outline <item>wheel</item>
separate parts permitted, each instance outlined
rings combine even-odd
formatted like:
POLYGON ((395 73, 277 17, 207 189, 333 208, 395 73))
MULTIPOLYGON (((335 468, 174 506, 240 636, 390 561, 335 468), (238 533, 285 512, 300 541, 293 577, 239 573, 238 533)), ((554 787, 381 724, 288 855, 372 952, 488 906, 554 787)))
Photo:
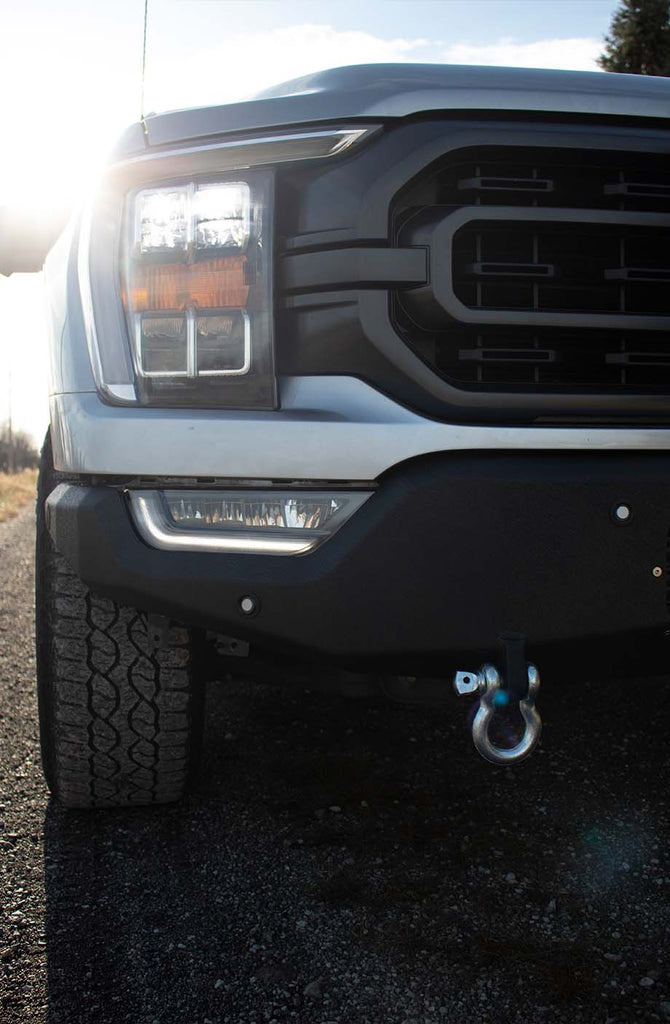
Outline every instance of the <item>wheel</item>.
POLYGON ((49 434, 42 452, 37 498, 36 593, 37 685, 42 756, 45 777, 52 794, 68 807, 84 808, 168 803, 183 797, 193 776, 201 744, 203 718, 202 691, 194 677, 196 643, 190 629, 171 621, 158 650, 149 639, 146 613, 93 594, 55 548, 45 524, 45 500, 58 481, 53 469, 49 434))

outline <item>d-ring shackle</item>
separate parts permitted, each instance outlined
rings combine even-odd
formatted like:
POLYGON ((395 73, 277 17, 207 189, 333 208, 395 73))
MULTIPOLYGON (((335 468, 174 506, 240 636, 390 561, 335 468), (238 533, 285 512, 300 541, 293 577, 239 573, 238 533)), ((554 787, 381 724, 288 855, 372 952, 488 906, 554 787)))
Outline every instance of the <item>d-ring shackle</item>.
POLYGON ((457 672, 453 682, 458 696, 477 693, 481 701, 472 725, 472 736, 475 747, 481 755, 490 762, 504 765, 518 761, 527 756, 535 747, 540 737, 542 725, 540 716, 535 706, 535 702, 540 686, 539 674, 535 666, 531 664, 527 665, 528 690, 526 695, 519 701, 519 708, 525 723, 524 733, 519 742, 511 748, 500 748, 491 741, 488 734, 492 719, 498 708, 507 701, 507 693, 503 688, 499 673, 493 665, 485 664, 478 673, 466 672, 457 672))

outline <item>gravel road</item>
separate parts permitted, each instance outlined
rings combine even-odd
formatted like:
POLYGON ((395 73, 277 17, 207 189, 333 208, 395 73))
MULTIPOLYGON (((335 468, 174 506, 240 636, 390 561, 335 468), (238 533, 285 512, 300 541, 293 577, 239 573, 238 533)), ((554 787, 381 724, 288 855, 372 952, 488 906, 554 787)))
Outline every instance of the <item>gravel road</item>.
POLYGON ((259 1024, 276 1021, 310 1024, 425 1024, 660 1021, 670 1019, 670 866, 668 862, 670 687, 668 679, 545 690, 541 704, 545 727, 543 746, 529 761, 512 770, 491 768, 476 757, 465 731, 465 711, 455 700, 439 710, 336 698, 260 685, 218 682, 208 689, 208 728, 200 786, 182 806, 91 814, 65 812, 49 800, 41 776, 34 695, 32 509, 0 527, 0 1016, 5 1024, 81 1022, 96 1024, 259 1024))

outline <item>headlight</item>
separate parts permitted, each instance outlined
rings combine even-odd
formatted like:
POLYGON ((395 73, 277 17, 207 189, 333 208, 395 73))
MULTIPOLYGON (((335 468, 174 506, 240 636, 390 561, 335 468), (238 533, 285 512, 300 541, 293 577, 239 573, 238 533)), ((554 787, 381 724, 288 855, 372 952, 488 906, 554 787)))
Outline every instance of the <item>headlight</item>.
POLYGON ((136 157, 111 168, 86 215, 80 232, 79 279, 88 342, 96 384, 105 399, 114 403, 272 408, 276 405, 273 340, 272 239, 274 180, 273 164, 334 156, 377 130, 366 128, 328 129, 207 144, 136 157))
POLYGON ((273 404, 274 392, 271 376, 272 354, 268 308, 271 301, 269 281, 263 270, 264 219, 269 210, 264 179, 252 176, 248 181, 192 182, 181 186, 139 190, 128 198, 126 213, 126 257, 123 269, 122 293, 133 353, 136 377, 145 401, 188 401, 210 404, 273 404), (249 377, 253 388, 266 381, 266 402, 258 401, 246 381, 231 384, 229 378, 249 377))

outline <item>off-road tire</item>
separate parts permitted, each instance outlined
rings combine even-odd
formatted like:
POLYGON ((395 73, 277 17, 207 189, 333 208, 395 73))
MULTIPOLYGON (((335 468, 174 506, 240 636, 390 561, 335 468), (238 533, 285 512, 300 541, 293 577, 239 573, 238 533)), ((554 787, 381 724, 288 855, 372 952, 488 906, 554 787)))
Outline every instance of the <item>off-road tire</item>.
POLYGON ((187 790, 196 767, 202 736, 202 692, 195 678, 195 641, 189 629, 171 622, 158 649, 148 638, 146 613, 93 594, 55 548, 45 524, 45 500, 58 481, 53 469, 49 435, 42 451, 37 500, 36 581, 37 684, 43 770, 50 790, 66 807, 87 808, 165 803, 178 800, 187 790))

